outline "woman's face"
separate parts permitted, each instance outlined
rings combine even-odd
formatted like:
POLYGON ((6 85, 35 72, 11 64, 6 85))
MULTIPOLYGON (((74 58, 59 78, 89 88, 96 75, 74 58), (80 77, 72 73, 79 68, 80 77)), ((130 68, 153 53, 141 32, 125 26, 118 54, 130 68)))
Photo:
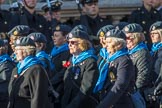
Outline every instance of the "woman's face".
POLYGON ((59 46, 63 45, 66 41, 66 37, 62 35, 62 32, 60 31, 56 31, 53 33, 53 37, 52 38, 55 46, 59 46))
POLYGON ((9 43, 13 51, 14 51, 15 47, 14 44, 17 38, 15 36, 11 36, 10 38, 10 42, 9 43))
POLYGON ((135 39, 132 35, 132 33, 126 33, 126 40, 127 48, 130 49, 134 48, 137 44, 134 40, 135 39))
POLYGON ((17 61, 21 61, 25 58, 23 52, 24 49, 22 47, 18 46, 19 47, 15 47, 15 52, 17 61))
POLYGON ((70 52, 70 53, 76 55, 77 55, 82 52, 80 48, 79 49, 79 44, 80 44, 78 39, 77 38, 73 38, 68 40, 69 46, 68 44, 70 52))
POLYGON ((150 36, 153 44, 154 43, 161 42, 160 34, 159 34, 157 30, 153 30, 155 31, 151 31, 150 36))
POLYGON ((111 55, 115 53, 116 52, 115 49, 115 43, 112 38, 106 38, 105 43, 106 41, 106 45, 105 45, 108 53, 111 55))

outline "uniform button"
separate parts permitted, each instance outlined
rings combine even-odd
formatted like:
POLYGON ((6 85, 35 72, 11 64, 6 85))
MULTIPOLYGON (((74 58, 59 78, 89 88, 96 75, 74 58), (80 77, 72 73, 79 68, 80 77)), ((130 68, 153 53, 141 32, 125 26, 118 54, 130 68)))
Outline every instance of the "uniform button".
POLYGON ((142 24, 146 24, 146 22, 144 21, 142 21, 142 24))
POLYGON ((145 41, 146 44, 149 42, 145 41))
POLYGON ((42 28, 42 25, 39 25, 39 28, 42 28))
POLYGON ((140 12, 143 14, 144 14, 144 11, 140 12))
POLYGON ((158 12, 154 11, 154 15, 155 14, 158 12))
POLYGON ((5 21, 4 24, 7 24, 7 21, 5 21))
POLYGON ((51 30, 51 27, 49 27, 49 30, 51 30))
POLYGON ((139 8, 136 10, 140 10, 140 8, 139 8))
POLYGON ((146 34, 148 32, 145 31, 142 33, 146 34))
POLYGON ((103 91, 106 93, 107 93, 107 90, 103 91))

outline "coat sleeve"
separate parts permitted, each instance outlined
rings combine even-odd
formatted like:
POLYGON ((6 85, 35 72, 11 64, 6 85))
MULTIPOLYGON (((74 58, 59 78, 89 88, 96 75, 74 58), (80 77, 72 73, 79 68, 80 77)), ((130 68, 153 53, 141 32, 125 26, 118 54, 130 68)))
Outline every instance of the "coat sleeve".
POLYGON ((48 83, 47 76, 45 72, 42 68, 43 67, 40 67, 36 69, 33 69, 33 71, 30 76, 29 79, 29 84, 30 82, 29 86, 31 95, 31 108, 46 108, 46 104, 48 99, 48 83))
POLYGON ((137 88, 140 88, 138 89, 146 87, 149 83, 150 85, 150 76, 152 68, 152 64, 151 59, 148 53, 146 52, 140 52, 140 53, 136 59, 137 59, 136 63, 137 73, 136 84, 137 88))
POLYGON ((103 100, 98 106, 97 108, 109 108, 116 104, 116 103, 120 98, 123 94, 127 88, 130 82, 132 74, 131 71, 132 66, 130 66, 131 63, 127 60, 120 60, 120 63, 118 64, 117 71, 117 78, 115 82, 115 83, 111 89, 107 94, 107 95, 103 100))

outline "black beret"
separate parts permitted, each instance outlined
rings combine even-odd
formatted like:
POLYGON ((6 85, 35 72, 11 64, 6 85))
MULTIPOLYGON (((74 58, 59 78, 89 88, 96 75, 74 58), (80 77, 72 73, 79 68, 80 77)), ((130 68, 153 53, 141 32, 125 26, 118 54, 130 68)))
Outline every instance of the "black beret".
POLYGON ((88 33, 88 30, 86 26, 82 25, 78 25, 76 26, 71 30, 73 31, 80 30, 88 33))
POLYGON ((153 23, 150 28, 150 31, 161 29, 162 29, 162 21, 158 21, 154 23, 153 23))
POLYGON ((47 40, 45 35, 41 33, 37 32, 35 32, 30 34, 26 37, 32 38, 31 39, 35 42, 44 43, 47 43, 47 40))
POLYGON ((53 30, 53 32, 57 31, 68 32, 68 33, 73 29, 69 26, 64 24, 60 24, 56 26, 53 30))
POLYGON ((128 22, 119 22, 116 26, 115 24, 115 28, 119 30, 122 30, 125 26, 129 24, 128 22))
POLYGON ((127 25, 123 28, 123 32, 128 33, 136 33, 137 32, 141 33, 143 30, 142 26, 138 24, 134 23, 132 23, 127 25))
POLYGON ((108 31, 105 36, 106 38, 110 37, 121 38, 125 40, 126 38, 126 36, 124 32, 120 30, 116 29, 111 29, 113 30, 108 31))
POLYGON ((49 7, 48 7, 47 3, 44 3, 42 7, 40 8, 45 12, 49 11, 49 7))
POLYGON ((87 40, 89 40, 89 36, 88 33, 78 29, 79 30, 72 31, 68 34, 66 38, 67 38, 67 40, 71 39, 72 38, 79 38, 87 40))
POLYGON ((98 2, 98 0, 81 0, 81 3, 82 5, 95 2, 98 2))
POLYGON ((15 46, 34 46, 35 48, 35 43, 34 42, 31 38, 27 37, 22 37, 20 38, 15 41, 15 46))
POLYGON ((112 25, 107 25, 103 27, 98 31, 97 36, 100 37, 104 37, 105 36, 105 32, 106 33, 110 30, 114 29, 116 28, 112 25))
POLYGON ((10 35, 19 36, 26 36, 30 33, 30 29, 29 26, 25 25, 20 25, 16 26, 11 30, 8 32, 9 37, 10 35))
POLYGON ((0 47, 6 46, 5 45, 5 44, 4 40, 0 39, 0 47))
POLYGON ((51 6, 51 11, 56 11, 61 10, 61 5, 63 4, 62 0, 54 0, 50 2, 51 6))
POLYGON ((12 3, 9 9, 9 11, 19 11, 19 6, 23 7, 24 6, 22 2, 23 1, 18 1, 20 2, 16 2, 12 3))

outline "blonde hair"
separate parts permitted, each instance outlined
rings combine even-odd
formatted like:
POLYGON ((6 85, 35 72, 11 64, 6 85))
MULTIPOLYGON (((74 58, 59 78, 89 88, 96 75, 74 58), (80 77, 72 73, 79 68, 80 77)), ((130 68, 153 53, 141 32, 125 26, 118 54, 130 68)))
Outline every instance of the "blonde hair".
POLYGON ((25 57, 31 55, 35 55, 36 49, 34 46, 16 46, 19 47, 23 50, 23 56, 25 57))
POLYGON ((154 30, 157 31, 159 34, 162 41, 162 29, 157 29, 159 30, 154 30))
POLYGON ((121 38, 111 37, 112 41, 113 39, 114 47, 115 51, 117 51, 123 48, 126 48, 126 41, 125 40, 121 38))
POLYGON ((81 50, 82 51, 88 50, 91 46, 91 45, 90 41, 89 41, 85 39, 77 38, 77 40, 79 44, 78 46, 81 50))
POLYGON ((133 40, 135 44, 137 44, 141 42, 145 41, 145 37, 143 33, 132 33, 131 37, 133 37, 133 40))

